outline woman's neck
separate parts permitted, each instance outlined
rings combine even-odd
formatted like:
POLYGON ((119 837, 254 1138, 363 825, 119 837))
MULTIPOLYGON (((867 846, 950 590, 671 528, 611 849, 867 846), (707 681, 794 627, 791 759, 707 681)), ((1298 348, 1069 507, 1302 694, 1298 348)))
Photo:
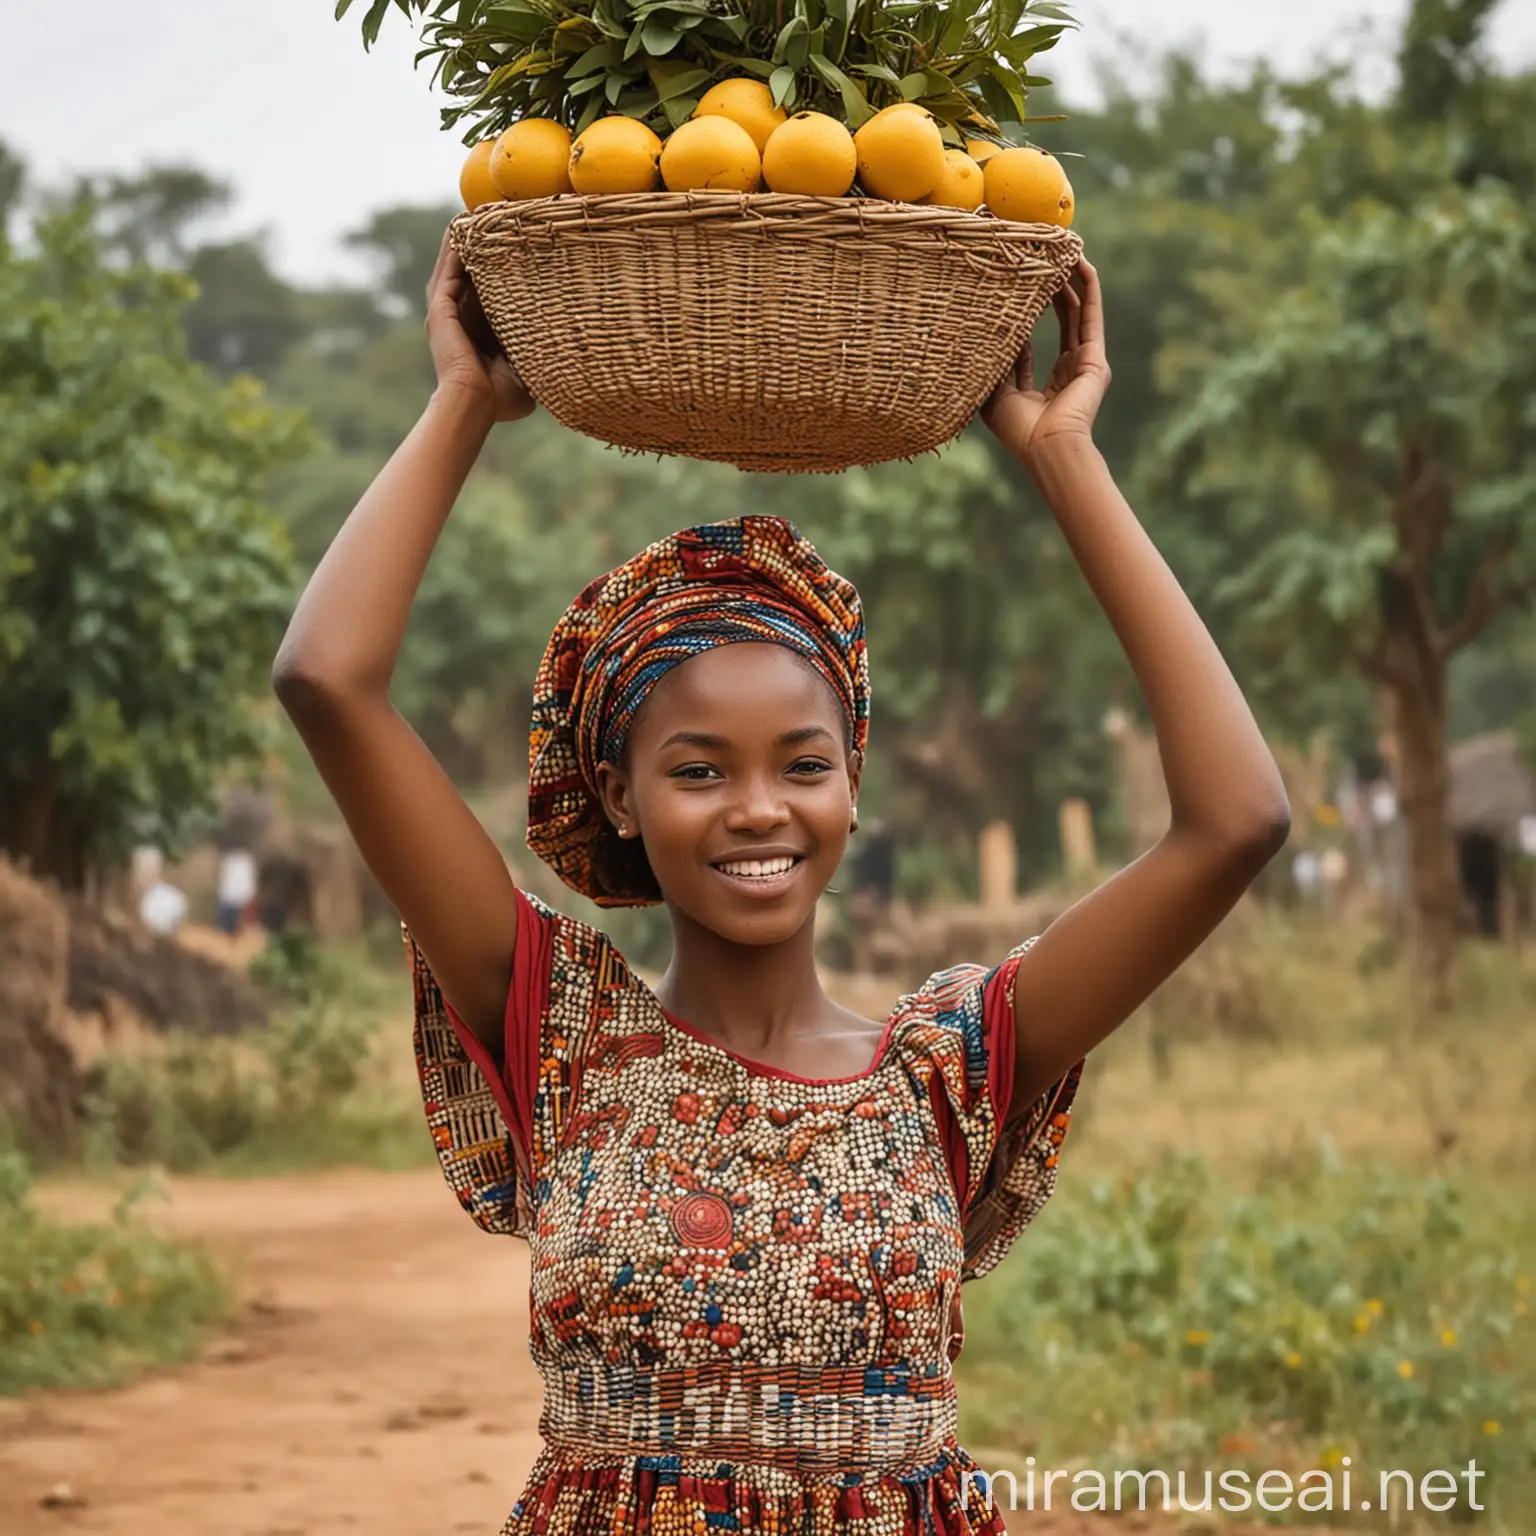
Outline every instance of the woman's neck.
POLYGON ((829 1024, 856 1018, 827 998, 815 966, 813 918, 790 938, 774 945, 749 945, 729 941, 673 908, 674 955, 655 993, 664 1008, 733 1053, 778 1066, 791 1051, 825 1039, 829 1024))

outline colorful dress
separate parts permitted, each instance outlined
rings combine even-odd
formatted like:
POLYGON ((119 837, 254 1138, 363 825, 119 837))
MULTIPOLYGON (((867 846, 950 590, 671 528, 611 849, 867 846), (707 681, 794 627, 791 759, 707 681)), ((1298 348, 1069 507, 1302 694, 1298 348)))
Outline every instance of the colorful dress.
POLYGON ((1022 947, 995 969, 961 965, 937 974, 893 1009, 869 1070, 848 1079, 813 1081, 740 1059, 666 1011, 602 933, 522 896, 503 1074, 447 1006, 414 944, 416 1049, 427 1116, 449 1185, 480 1227, 531 1242, 530 1349, 545 1385, 542 1452, 503 1536, 705 1536, 714 1531, 870 1536, 936 1532, 957 1536, 1003 1529, 956 1438, 954 1362, 962 1344, 961 1283, 991 1269, 1051 1194, 1080 1066, 1000 1131, 1013 1069, 1012 981, 1022 947))

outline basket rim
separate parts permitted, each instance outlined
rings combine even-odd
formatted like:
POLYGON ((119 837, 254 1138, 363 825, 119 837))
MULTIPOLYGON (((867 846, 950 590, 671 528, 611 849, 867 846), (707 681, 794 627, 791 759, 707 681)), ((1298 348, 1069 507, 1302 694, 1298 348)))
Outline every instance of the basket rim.
POLYGON ((456 243, 494 232, 539 226, 552 229, 573 226, 638 229, 688 223, 733 226, 748 230, 771 226, 804 226, 807 234, 879 236, 883 234, 920 234, 968 244, 1058 246, 1065 252, 1082 249, 1082 237, 1064 226, 1008 221, 984 209, 972 211, 862 197, 822 197, 770 192, 743 193, 718 191, 658 192, 587 195, 571 193, 532 199, 496 201, 456 215, 450 226, 456 243))

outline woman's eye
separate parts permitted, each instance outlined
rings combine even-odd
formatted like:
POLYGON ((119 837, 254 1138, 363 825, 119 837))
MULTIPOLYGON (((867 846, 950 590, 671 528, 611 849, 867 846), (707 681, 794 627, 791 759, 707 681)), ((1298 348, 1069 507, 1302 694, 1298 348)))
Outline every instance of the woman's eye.
POLYGON ((671 777, 696 780, 718 775, 718 771, 712 765, 700 763, 684 765, 672 771, 671 777))
POLYGON ((812 774, 821 774, 831 771, 831 765, 821 760, 813 759, 802 759, 793 764, 790 771, 799 775, 812 774))

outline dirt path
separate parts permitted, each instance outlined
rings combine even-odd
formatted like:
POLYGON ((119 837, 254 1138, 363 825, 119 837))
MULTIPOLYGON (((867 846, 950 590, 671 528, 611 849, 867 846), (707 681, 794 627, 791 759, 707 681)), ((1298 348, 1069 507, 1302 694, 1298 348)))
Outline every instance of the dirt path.
MULTIPOLYGON (((109 1393, 53 1393, 0 1404, 0 1530, 7 1536, 211 1536, 325 1536, 346 1531, 385 1536, 495 1535, 515 1499, 538 1448, 539 1383, 525 1348, 526 1247, 482 1234, 461 1214, 435 1169, 412 1174, 344 1173, 253 1181, 173 1180, 165 1221, 207 1240, 239 1265, 244 1304, 235 1330, 194 1364, 109 1393), (50 1491, 63 1483, 78 1502, 51 1503, 50 1491)), ((1107 1519, 1037 1514, 1013 1520, 1038 1536, 1105 1532, 1107 1519)), ((51 1190, 50 1203, 83 1213, 102 1207, 100 1190, 51 1190)), ((1109 1517, 1118 1536, 1153 1528, 1141 1519, 1109 1517)))
POLYGON ((540 1387, 525 1345, 526 1248, 481 1234, 459 1211, 435 1169, 406 1175, 352 1173, 246 1182, 176 1181, 168 1219, 237 1259, 247 1303, 235 1332, 197 1363, 110 1394, 56 1393, 0 1407, 0 1528, 9 1536, 86 1532, 130 1536, 313 1536, 350 1530, 382 1535, 498 1531, 536 1454, 540 1387), (60 1482, 86 1502, 78 1508, 45 1508, 40 1501, 60 1482))

